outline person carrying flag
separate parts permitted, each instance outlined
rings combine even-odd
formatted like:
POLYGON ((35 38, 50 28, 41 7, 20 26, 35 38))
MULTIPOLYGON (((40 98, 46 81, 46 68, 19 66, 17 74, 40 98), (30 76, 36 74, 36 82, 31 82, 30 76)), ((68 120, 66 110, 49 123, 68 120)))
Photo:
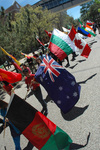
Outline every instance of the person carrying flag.
POLYGON ((11 134, 12 137, 15 145, 15 150, 21 150, 20 143, 20 132, 7 118, 5 121, 5 118, 7 110, 8 103, 7 103, 0 99, 0 114, 3 118, 3 120, 0 119, 1 120, 0 123, 4 124, 0 127, 0 132, 1 134, 3 130, 8 126, 9 126, 11 134), (6 120, 6 124, 5 122, 6 120))
POLYGON ((31 70, 30 69, 26 64, 22 64, 23 70, 26 69, 28 69, 29 73, 30 74, 31 74, 31 70))
POLYGON ((40 85, 36 80, 34 76, 36 75, 34 74, 29 74, 28 69, 24 69, 23 72, 26 77, 25 80, 26 85, 27 83, 27 91, 29 91, 31 87, 31 93, 35 95, 35 96, 41 104, 43 107, 42 111, 41 112, 45 115, 49 114, 48 113, 47 106, 47 104, 43 99, 41 91, 40 85))
POLYGON ((13 88, 12 84, 11 84, 6 81, 2 81, 3 85, 2 87, 4 90, 5 91, 10 95, 11 95, 11 91, 12 93, 13 88))

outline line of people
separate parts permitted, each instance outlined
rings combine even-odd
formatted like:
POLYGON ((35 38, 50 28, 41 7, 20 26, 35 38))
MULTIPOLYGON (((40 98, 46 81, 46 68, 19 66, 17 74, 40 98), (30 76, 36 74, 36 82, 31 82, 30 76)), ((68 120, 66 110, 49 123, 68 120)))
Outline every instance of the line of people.
MULTIPOLYGON (((42 112, 46 117, 48 113, 48 110, 46 100, 44 100, 42 94, 41 90, 40 83, 37 82, 35 78, 35 74, 36 70, 37 70, 32 62, 28 64, 29 66, 29 68, 26 64, 22 64, 23 71, 22 72, 22 73, 25 77, 25 83, 27 86, 27 92, 28 92, 30 93, 26 96, 29 97, 30 95, 34 95, 39 102, 42 106, 41 114, 42 112), (35 71, 32 70, 35 69, 35 71)), ((9 126, 10 128, 11 133, 15 146, 15 150, 21 150, 20 141, 20 134, 11 122, 10 123, 8 119, 7 121, 7 126, 5 127, 9 126)), ((0 113, 1 115, 4 119, 0 119, 0 123, 2 123, 3 124, 0 128, 0 133, 2 132, 4 128, 3 129, 4 124, 5 118, 7 107, 8 104, 5 105, 5 102, 1 100, 0 99, 1 104, 0 102, 0 113), (3 102, 3 106, 2 104, 3 102)), ((6 81, 2 81, 2 88, 6 91, 10 96, 13 91, 14 93, 14 88, 11 84, 6 81)), ((34 53, 33 54, 35 58, 37 65, 39 66, 44 57, 44 53, 43 55, 41 51, 40 54, 41 55, 38 55, 34 53)), ((62 64, 62 62, 55 56, 51 53, 48 54, 51 55, 61 66, 62 64)), ((34 147, 29 141, 27 145, 24 149, 25 150, 30 147, 30 150, 34 147)), ((72 59, 75 60, 76 55, 74 52, 72 55, 72 59)), ((69 63, 68 57, 66 57, 67 63, 69 63)), ((48 96, 47 97, 48 99, 48 96)))

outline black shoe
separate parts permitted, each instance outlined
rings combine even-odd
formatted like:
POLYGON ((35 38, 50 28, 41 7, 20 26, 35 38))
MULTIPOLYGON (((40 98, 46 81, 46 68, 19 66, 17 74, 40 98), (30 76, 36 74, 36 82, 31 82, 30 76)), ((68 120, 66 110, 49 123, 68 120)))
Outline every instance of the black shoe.
POLYGON ((41 112, 43 114, 45 110, 44 107, 41 112))
POLYGON ((73 58, 70 60, 73 61, 77 59, 73 58))
POLYGON ((67 63, 65 67, 69 67, 70 66, 69 62, 68 65, 67 63))
POLYGON ((47 110, 43 113, 46 117, 48 114, 48 110, 47 110))
POLYGON ((76 55, 75 53, 74 57, 80 56, 78 54, 76 55))

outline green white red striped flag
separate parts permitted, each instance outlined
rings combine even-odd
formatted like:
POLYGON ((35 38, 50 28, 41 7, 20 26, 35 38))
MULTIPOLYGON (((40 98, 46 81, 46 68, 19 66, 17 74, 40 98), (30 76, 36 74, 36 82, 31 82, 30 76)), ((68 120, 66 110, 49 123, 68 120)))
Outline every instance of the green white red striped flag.
POLYGON ((70 54, 74 51, 75 51, 75 46, 73 42, 73 40, 72 42, 68 35, 62 32, 57 29, 54 29, 52 33, 51 40, 50 38, 50 43, 48 47, 53 54, 57 56, 60 60, 63 60, 66 56, 70 54))

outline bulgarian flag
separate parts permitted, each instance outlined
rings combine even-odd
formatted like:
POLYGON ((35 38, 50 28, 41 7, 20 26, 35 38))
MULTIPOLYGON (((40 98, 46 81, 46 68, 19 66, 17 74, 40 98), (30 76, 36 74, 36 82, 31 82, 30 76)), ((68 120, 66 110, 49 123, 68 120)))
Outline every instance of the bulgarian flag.
POLYGON ((54 29, 52 33, 51 40, 50 38, 50 43, 48 47, 53 54, 57 56, 60 60, 63 60, 66 56, 70 54, 74 51, 75 51, 75 46, 73 42, 69 37, 68 35, 62 32, 57 29, 54 29))
POLYGON ((57 126, 45 116, 40 112, 38 111, 33 107, 25 101, 18 96, 14 94, 12 94, 11 97, 11 99, 8 106, 7 110, 7 114, 6 116, 12 123, 20 132, 22 134, 38 149, 41 150, 69 150, 69 147, 72 142, 71 138, 69 137, 67 133, 66 133, 61 129, 57 126))
POLYGON ((22 80, 22 75, 19 73, 12 72, 4 70, 5 69, 0 69, 0 76, 4 82, 5 81, 6 81, 10 83, 14 83, 22 80))
POLYGON ((77 49, 81 56, 83 56, 87 58, 88 58, 89 55, 91 51, 90 47, 88 45, 85 40, 84 40, 80 37, 76 31, 76 30, 73 25, 72 28, 69 34, 70 39, 74 42, 76 47, 77 47, 77 49))

